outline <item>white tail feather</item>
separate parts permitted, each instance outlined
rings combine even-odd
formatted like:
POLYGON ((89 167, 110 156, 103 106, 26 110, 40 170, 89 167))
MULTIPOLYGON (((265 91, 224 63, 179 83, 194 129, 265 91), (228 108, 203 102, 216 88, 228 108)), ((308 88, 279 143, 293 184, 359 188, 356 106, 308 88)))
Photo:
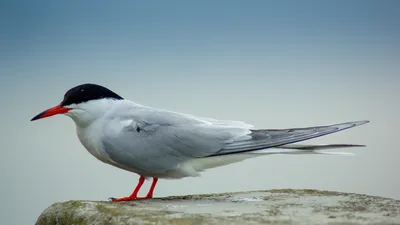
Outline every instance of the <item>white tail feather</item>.
POLYGON ((290 145, 280 146, 277 148, 271 148, 260 150, 243 153, 241 153, 201 158, 190 160, 182 164, 180 168, 181 172, 187 174, 191 176, 199 176, 201 171, 208 169, 222 166, 242 161, 247 159, 261 156, 265 155, 280 154, 292 154, 296 155, 305 154, 314 154, 333 155, 352 156, 356 154, 345 152, 335 152, 325 151, 328 149, 340 148, 355 147, 364 147, 361 145, 355 145, 335 144, 333 145, 290 145))

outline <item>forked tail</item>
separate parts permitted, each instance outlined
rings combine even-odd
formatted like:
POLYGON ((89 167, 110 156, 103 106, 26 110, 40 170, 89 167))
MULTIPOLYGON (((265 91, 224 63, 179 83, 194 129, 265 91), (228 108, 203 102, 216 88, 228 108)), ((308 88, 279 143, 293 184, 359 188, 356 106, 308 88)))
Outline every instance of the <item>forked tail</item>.
POLYGON ((285 154, 308 154, 312 153, 319 154, 328 154, 322 150, 338 148, 359 147, 363 147, 363 145, 342 144, 322 145, 304 145, 292 144, 295 143, 311 139, 337 132, 351 128, 368 123, 370 121, 357 121, 351 122, 331 125, 311 127, 284 129, 266 129, 252 130, 251 134, 249 134, 249 138, 235 141, 211 156, 216 156, 234 154, 242 153, 261 154, 278 154, 276 153, 285 154))

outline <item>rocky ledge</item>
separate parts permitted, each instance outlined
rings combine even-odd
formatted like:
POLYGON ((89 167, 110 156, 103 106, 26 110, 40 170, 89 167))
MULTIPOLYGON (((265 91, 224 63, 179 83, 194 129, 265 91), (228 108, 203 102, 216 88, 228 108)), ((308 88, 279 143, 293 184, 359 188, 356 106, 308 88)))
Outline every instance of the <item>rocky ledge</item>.
POLYGON ((312 190, 301 190, 286 189, 282 190, 272 190, 202 195, 178 196, 137 201, 116 203, 103 201, 69 201, 56 203, 47 208, 38 218, 36 225, 90 225, 165 224, 186 225, 203 224, 216 224, 220 225, 227 224, 308 224, 330 224, 341 225, 372 224, 377 225, 400 224, 400 201, 391 199, 357 194, 312 190))

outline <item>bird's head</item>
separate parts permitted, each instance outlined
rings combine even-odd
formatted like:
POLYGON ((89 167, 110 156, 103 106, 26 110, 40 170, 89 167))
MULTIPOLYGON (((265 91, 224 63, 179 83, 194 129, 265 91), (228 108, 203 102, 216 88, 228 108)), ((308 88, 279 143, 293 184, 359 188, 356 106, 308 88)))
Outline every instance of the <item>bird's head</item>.
POLYGON ((119 100, 123 100, 123 98, 114 92, 102 86, 94 84, 83 84, 72 88, 65 93, 64 98, 61 103, 40 113, 31 119, 32 121, 52 116, 59 114, 63 114, 68 116, 72 118, 77 125, 83 126, 87 124, 104 114, 105 111, 112 107, 115 102, 119 100))

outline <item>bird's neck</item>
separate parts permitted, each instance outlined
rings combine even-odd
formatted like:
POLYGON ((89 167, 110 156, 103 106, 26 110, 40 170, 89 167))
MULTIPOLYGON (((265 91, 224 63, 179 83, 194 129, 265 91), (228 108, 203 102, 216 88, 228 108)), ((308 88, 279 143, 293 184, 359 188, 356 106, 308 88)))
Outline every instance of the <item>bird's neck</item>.
POLYGON ((71 111, 73 112, 68 115, 72 118, 78 128, 79 127, 84 128, 89 126, 94 122, 98 120, 103 118, 108 112, 113 111, 114 111, 114 109, 120 105, 121 100, 103 99, 102 100, 98 100, 89 102, 83 104, 78 108, 71 111))

